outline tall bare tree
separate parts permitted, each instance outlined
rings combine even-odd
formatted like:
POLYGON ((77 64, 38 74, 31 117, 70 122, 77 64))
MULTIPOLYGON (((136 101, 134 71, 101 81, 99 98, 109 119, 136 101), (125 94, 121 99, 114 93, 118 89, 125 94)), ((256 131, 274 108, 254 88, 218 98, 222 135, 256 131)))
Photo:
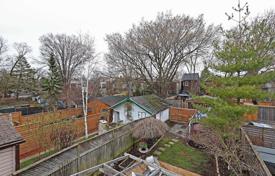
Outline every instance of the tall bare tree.
POLYGON ((112 45, 117 42, 122 43, 124 42, 121 36, 117 34, 112 35, 118 37, 107 37, 107 39, 109 46, 109 53, 105 54, 105 59, 107 63, 108 67, 109 75, 118 77, 117 76, 119 75, 123 77, 125 82, 127 86, 128 94, 128 96, 133 96, 132 88, 133 84, 133 80, 136 75, 135 73, 134 75, 134 69, 133 65, 129 62, 122 52, 119 52, 115 49, 113 48, 117 47, 112 45), (118 41, 111 41, 114 40, 120 40, 118 41))
POLYGON ((7 82, 9 78, 9 75, 8 70, 4 68, 4 60, 3 53, 5 53, 8 49, 7 43, 5 39, 1 36, 0 37, 0 96, 4 98, 7 93, 7 87, 8 89, 7 82))
POLYGON ((3 61, 2 54, 7 51, 8 48, 6 40, 1 36, 0 37, 0 67, 1 67, 3 62, 1 61, 3 61))
MULTIPOLYGON (((113 63, 119 63, 124 62, 131 66, 131 70, 134 70, 151 88, 153 90, 159 95, 166 96, 167 88, 167 84, 173 80, 180 66, 186 62, 189 56, 196 52, 201 52, 211 46, 217 30, 213 25, 206 26, 202 14, 196 18, 184 15, 178 15, 174 16, 169 13, 160 13, 154 21, 141 21, 137 26, 135 25, 124 35, 116 33, 115 34, 107 35, 106 39, 109 47, 109 52, 108 54, 112 56, 113 63)), ((113 65, 123 70, 123 64, 120 66, 113 65)))
POLYGON ((41 44, 40 51, 42 58, 42 62, 46 62, 52 52, 60 70, 63 83, 65 86, 70 84, 70 82, 77 72, 81 69, 83 65, 89 61, 94 58, 94 52, 95 54, 94 45, 94 40, 87 34, 70 35, 62 34, 52 34, 52 33, 41 36, 40 39, 41 44))

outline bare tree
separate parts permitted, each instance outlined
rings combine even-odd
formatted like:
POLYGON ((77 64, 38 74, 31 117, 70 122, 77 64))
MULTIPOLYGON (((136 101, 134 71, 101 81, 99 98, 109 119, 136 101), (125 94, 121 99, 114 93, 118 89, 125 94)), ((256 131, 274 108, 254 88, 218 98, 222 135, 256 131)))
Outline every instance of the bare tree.
POLYGON ((94 40, 87 34, 72 35, 60 34, 54 34, 50 33, 50 34, 43 35, 40 39, 41 44, 40 51, 42 58, 42 62, 46 62, 52 52, 61 73, 62 79, 64 85, 69 85, 72 79, 79 70, 81 70, 82 66, 89 61, 94 58, 94 52, 95 54, 94 45, 94 40))
POLYGON ((27 57, 28 57, 28 53, 29 55, 32 51, 31 47, 26 43, 24 42, 20 43, 14 43, 13 47, 14 47, 16 53, 12 59, 13 65, 10 71, 11 75, 17 65, 17 63, 21 61, 27 57))
POLYGON ((1 36, 0 37, 0 95, 3 95, 0 97, 4 98, 6 96, 8 87, 7 84, 9 77, 8 71, 4 68, 4 60, 3 53, 5 53, 8 49, 7 43, 5 39, 1 36))
POLYGON ((217 131, 210 128, 203 128, 203 130, 198 133, 192 135, 192 139, 207 148, 204 150, 211 155, 216 157, 218 159, 226 164, 228 172, 231 172, 235 174, 233 175, 243 175, 244 170, 245 171, 249 171, 255 173, 257 173, 257 167, 248 164, 247 161, 253 159, 253 153, 244 146, 243 145, 240 138, 239 134, 239 129, 235 128, 231 130, 236 131, 236 135, 233 135, 225 137, 222 132, 217 132, 217 131))
POLYGON ((122 37, 118 34, 114 34, 113 37, 108 37, 107 35, 107 39, 106 39, 109 45, 109 53, 105 54, 105 59, 107 63, 108 67, 109 75, 114 77, 114 76, 118 77, 118 75, 122 76, 127 86, 128 92, 128 96, 133 96, 132 88, 133 84, 133 80, 136 75, 134 72, 134 68, 132 64, 130 63, 122 52, 118 52, 116 49, 116 46, 113 45, 118 42, 122 44, 124 42, 122 37), (119 40, 117 41, 111 41, 113 40, 119 40))
MULTIPOLYGON (((107 35, 106 39, 109 47, 109 57, 112 56, 113 63, 122 63, 122 61, 128 64, 136 73, 138 75, 159 95, 166 96, 167 88, 167 84, 173 80, 179 67, 186 61, 191 54, 202 51, 208 48, 207 46, 211 45, 217 29, 212 25, 206 27, 202 14, 196 18, 183 15, 172 16, 170 13, 166 14, 160 12, 155 21, 143 21, 137 26, 134 25, 124 36, 120 34, 115 34, 107 35)), ((113 65, 123 70, 124 65, 120 66, 113 65)))
POLYGON ((83 108, 84 120, 85 134, 85 138, 88 138, 88 126, 87 119, 88 107, 89 89, 89 81, 91 77, 92 71, 93 71, 96 64, 97 63, 91 62, 89 62, 86 66, 85 70, 82 73, 83 75, 81 79, 82 97, 83 108))
POLYGON ((1 36, 0 37, 0 64, 1 62, 0 66, 2 66, 2 60, 3 62, 2 54, 6 52, 8 48, 6 40, 1 36))

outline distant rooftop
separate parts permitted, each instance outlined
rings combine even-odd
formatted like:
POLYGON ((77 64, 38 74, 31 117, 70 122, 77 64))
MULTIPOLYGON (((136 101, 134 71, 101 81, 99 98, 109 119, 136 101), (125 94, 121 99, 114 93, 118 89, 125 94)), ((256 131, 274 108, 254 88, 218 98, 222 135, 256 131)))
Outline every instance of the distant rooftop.
POLYGON ((21 137, 19 133, 17 133, 11 122, 8 120, 0 119, 0 148, 3 148, 12 145, 24 142, 23 138, 21 137))
POLYGON ((197 73, 185 73, 182 77, 182 81, 197 80, 199 80, 199 74, 197 73))
POLYGON ((105 96, 107 97, 103 97, 99 98, 100 101, 110 106, 112 106, 118 103, 124 99, 128 97, 125 96, 105 96))

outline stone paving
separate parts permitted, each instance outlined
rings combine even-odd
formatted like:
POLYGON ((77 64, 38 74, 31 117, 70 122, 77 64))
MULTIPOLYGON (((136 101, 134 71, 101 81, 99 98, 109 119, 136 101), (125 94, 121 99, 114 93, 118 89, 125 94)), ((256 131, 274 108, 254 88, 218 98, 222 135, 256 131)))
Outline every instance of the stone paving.
POLYGON ((164 146, 158 147, 159 148, 155 151, 154 151, 153 155, 157 157, 158 156, 168 148, 169 148, 177 142, 180 140, 176 139, 171 139, 171 140, 164 144, 164 146))

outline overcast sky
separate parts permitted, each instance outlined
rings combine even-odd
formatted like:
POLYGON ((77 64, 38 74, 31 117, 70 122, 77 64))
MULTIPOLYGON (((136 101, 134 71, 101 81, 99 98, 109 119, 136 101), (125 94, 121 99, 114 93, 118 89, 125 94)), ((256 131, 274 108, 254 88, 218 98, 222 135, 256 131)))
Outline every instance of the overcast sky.
MULTIPOLYGON (((150 20, 155 18, 158 12, 166 11, 170 11, 174 14, 186 14, 194 17, 204 13, 207 24, 222 24, 229 27, 234 22, 227 22, 224 12, 232 12, 231 7, 236 5, 237 0, 0 0, 0 34, 8 41, 10 45, 14 42, 26 42, 32 47, 34 56, 38 58, 39 52, 39 43, 38 38, 42 35, 50 32, 55 33, 65 33, 69 34, 81 32, 91 34, 95 39, 96 49, 97 53, 102 53, 107 51, 107 46, 104 40, 106 34, 117 32, 125 32, 131 27, 133 23, 138 23, 141 19, 150 20)), ((275 0, 247 0, 251 11, 251 17, 270 9, 275 9, 275 0)))

